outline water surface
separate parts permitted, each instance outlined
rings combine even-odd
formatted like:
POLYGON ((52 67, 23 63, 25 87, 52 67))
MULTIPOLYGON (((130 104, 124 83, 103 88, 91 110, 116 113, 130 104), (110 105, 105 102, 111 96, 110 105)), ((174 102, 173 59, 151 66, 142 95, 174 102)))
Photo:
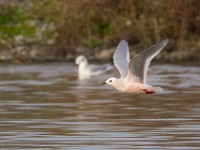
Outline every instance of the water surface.
POLYGON ((147 83, 157 86, 162 86, 166 92, 162 94, 147 95, 123 94, 116 91, 111 87, 100 84, 109 77, 119 75, 115 69, 103 75, 85 80, 79 80, 77 77, 77 68, 73 64, 59 63, 52 63, 50 64, 26 65, 14 65, 0 66, 0 149, 44 149, 53 150, 57 149, 61 150, 70 149, 85 149, 89 150, 100 149, 175 149, 197 150, 200 149, 200 67, 191 66, 161 65, 155 65, 150 68, 147 83))

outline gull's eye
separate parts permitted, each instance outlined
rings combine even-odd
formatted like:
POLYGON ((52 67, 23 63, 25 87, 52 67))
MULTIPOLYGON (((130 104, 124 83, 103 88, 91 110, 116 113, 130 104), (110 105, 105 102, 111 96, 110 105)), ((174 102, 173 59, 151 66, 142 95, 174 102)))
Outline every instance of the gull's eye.
POLYGON ((81 61, 85 61, 85 59, 83 57, 81 61))
POLYGON ((109 80, 110 84, 112 81, 113 80, 109 80))

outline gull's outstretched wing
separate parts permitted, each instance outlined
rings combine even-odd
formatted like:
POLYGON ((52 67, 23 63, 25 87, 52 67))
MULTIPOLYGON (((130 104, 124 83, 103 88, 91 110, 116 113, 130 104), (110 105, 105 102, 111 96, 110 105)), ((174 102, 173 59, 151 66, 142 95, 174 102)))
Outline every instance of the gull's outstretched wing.
POLYGON ((128 70, 130 59, 129 47, 128 46, 127 41, 123 40, 121 40, 117 47, 113 57, 114 61, 114 64, 115 66, 118 70, 120 72, 121 78, 125 78, 127 76, 128 72, 128 70))
POLYGON ((134 55, 136 56, 131 59, 129 66, 128 74, 126 78, 129 82, 129 80, 137 79, 136 81, 146 84, 146 81, 147 73, 151 60, 166 46, 169 41, 169 38, 158 43, 143 51, 138 54, 134 55))

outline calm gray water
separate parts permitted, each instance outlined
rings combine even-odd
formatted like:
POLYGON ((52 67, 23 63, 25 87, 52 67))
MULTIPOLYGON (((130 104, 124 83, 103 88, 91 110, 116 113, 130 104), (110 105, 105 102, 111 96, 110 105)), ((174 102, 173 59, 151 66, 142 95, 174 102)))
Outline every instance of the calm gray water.
POLYGON ((86 80, 78 80, 77 75, 77 68, 72 64, 56 63, 54 64, 26 65, 14 65, 0 66, 0 149, 37 149, 46 150, 85 149, 89 150, 104 149, 150 149, 154 150, 163 149, 200 150, 200 67, 189 66, 163 65, 155 65, 150 68, 148 79, 148 83, 158 86, 162 86, 166 91, 164 94, 146 95, 122 94, 105 85, 100 84, 110 76, 117 76, 118 72, 114 69, 106 74, 86 80))

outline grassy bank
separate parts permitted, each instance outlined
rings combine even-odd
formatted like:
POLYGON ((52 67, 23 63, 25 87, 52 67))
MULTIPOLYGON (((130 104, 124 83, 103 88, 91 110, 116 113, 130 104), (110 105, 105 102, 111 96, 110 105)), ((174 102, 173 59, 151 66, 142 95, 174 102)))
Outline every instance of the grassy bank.
POLYGON ((129 1, 125 0, 84 0, 80 1, 64 0, 46 0, 42 1, 38 0, 32 1, 24 1, 20 3, 9 3, 1 5, 0 16, 0 42, 1 50, 8 49, 7 51, 11 51, 12 57, 20 58, 27 57, 31 59, 34 55, 34 59, 47 57, 54 58, 61 58, 72 59, 81 53, 94 58, 109 58, 120 40, 124 39, 128 40, 133 52, 141 50, 165 38, 170 38, 170 43, 166 49, 158 58, 169 62, 183 61, 196 62, 200 61, 200 0, 155 0, 151 1, 147 0, 133 0, 129 1), (19 44, 21 47, 21 52, 19 49, 19 44))

